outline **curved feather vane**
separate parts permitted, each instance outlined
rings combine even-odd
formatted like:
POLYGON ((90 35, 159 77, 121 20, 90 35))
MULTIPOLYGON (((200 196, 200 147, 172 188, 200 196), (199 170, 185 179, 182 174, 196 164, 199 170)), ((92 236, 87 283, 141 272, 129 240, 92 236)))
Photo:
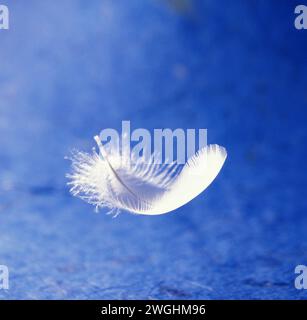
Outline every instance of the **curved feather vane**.
POLYGON ((71 194, 79 197, 98 208, 107 207, 111 213, 118 213, 122 209, 133 213, 149 215, 163 214, 179 208, 194 198, 207 188, 219 173, 227 156, 225 148, 213 144, 203 148, 190 158, 184 166, 175 163, 167 164, 154 164, 154 155, 146 162, 132 153, 131 158, 127 159, 117 151, 105 149, 97 135, 95 139, 99 148, 99 155, 94 149, 93 154, 77 152, 72 156, 72 174, 68 175, 71 194))

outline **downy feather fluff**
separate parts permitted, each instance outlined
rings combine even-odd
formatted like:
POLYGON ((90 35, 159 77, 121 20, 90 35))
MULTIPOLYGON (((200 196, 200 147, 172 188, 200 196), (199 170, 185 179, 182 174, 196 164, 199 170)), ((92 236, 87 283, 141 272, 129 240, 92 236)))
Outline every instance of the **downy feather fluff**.
POLYGON ((179 165, 175 163, 158 165, 154 163, 154 154, 146 163, 141 157, 137 158, 132 151, 131 158, 126 159, 120 153, 103 146, 97 135, 95 139, 99 148, 99 154, 94 149, 92 154, 81 152, 75 152, 72 157, 72 173, 67 175, 72 194, 99 208, 107 207, 110 213, 118 214, 122 209, 136 214, 153 215, 163 214, 177 209, 193 199, 208 187, 218 174, 222 167, 227 155, 225 148, 217 145, 209 145, 199 150, 196 154, 189 158, 185 165, 179 165))

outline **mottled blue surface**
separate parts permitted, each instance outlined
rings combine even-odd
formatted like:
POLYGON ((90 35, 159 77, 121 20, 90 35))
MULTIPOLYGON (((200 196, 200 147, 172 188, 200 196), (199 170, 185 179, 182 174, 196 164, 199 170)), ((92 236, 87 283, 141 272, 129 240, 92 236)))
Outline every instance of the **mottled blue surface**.
POLYGON ((307 292, 294 289, 294 269, 297 264, 307 264, 306 168, 307 62, 307 32, 293 29, 295 1, 250 1, 134 0, 84 1, 72 0, 16 1, 0 0, 2 4, 9 4, 11 30, 0 30, 0 263, 8 266, 10 271, 10 287, 8 291, 0 290, 0 297, 14 299, 240 299, 300 299, 307 298, 307 292), (116 220, 106 215, 104 209, 97 215, 92 207, 69 195, 65 175, 70 169, 70 162, 63 159, 73 147, 89 152, 94 145, 93 135, 108 127, 120 128, 122 120, 131 120, 133 128, 208 128, 208 143, 217 143, 228 148, 228 158, 222 171, 210 188, 189 204, 167 215, 148 217, 122 213, 116 220))

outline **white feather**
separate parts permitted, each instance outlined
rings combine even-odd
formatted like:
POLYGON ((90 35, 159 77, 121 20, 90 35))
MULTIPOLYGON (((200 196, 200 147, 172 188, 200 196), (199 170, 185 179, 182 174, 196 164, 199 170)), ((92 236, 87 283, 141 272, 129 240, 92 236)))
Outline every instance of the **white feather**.
POLYGON ((154 156, 146 162, 138 158, 132 153, 131 158, 126 159, 114 150, 107 150, 102 145, 98 136, 94 137, 100 149, 99 155, 94 149, 93 154, 79 152, 75 153, 71 159, 73 172, 68 175, 71 193, 96 206, 96 208, 107 207, 111 213, 119 213, 120 209, 134 213, 148 215, 154 215, 163 214, 177 209, 193 199, 208 187, 218 174, 222 167, 227 155, 225 148, 215 145, 210 145, 203 148, 190 158, 184 166, 175 163, 158 165, 154 163, 154 156))

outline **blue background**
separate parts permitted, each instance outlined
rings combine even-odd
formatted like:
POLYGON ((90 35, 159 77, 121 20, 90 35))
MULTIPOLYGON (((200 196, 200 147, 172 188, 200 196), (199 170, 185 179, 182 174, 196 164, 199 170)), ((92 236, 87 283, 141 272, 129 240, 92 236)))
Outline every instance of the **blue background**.
POLYGON ((10 8, 10 31, 0 30, 0 264, 8 265, 10 272, 10 290, 0 290, 0 298, 21 299, 185 299, 301 299, 307 297, 307 291, 294 289, 294 266, 307 263, 306 171, 307 31, 294 29, 296 1, 132 0, 81 1, 77 0, 12 1, 0 0, 10 8), (148 217, 123 213, 114 220, 102 210, 96 215, 94 208, 69 194, 65 176, 71 165, 64 158, 74 147, 89 152, 94 145, 92 137, 104 128, 121 129, 121 120, 131 120, 132 128, 208 128, 208 142, 226 146, 228 158, 220 174, 208 190, 185 206, 167 215, 148 217))

